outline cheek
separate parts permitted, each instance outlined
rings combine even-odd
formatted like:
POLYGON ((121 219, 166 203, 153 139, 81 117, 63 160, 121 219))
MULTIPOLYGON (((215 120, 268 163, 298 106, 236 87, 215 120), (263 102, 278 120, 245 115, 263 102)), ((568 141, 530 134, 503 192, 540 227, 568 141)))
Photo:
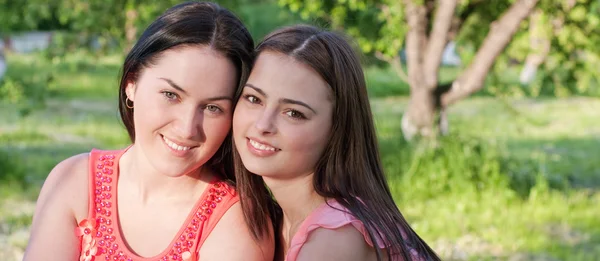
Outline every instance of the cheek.
POLYGON ((287 130, 279 130, 283 133, 287 133, 285 141, 286 140, 289 147, 293 148, 296 151, 300 152, 304 154, 316 154, 320 155, 322 153, 322 149, 325 145, 327 141, 326 138, 326 134, 321 131, 322 127, 317 124, 312 124, 309 126, 297 126, 291 125, 285 128, 287 130))
POLYGON ((245 129, 247 128, 248 124, 250 124, 252 120, 251 119, 250 114, 247 110, 242 107, 244 105, 238 105, 234 113, 232 126, 234 134, 240 133, 241 132, 245 129))

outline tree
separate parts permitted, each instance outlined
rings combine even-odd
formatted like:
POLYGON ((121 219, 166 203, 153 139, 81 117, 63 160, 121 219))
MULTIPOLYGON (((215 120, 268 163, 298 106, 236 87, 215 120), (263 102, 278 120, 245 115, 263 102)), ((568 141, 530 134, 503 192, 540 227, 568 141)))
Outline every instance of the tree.
POLYGON ((559 97, 572 94, 600 96, 600 69, 600 16, 600 1, 588 0, 567 0, 552 2, 542 2, 530 18, 529 27, 516 37, 515 44, 511 45, 507 52, 507 58, 525 62, 525 64, 521 73, 521 83, 528 85, 526 90, 533 96, 549 94, 559 97), (541 66, 541 71, 536 77, 536 73, 541 66))
POLYGON ((308 0, 280 0, 281 4, 307 18, 315 18, 320 22, 328 24, 335 29, 342 29, 355 38, 364 52, 373 53, 379 58, 387 61, 393 66, 400 77, 406 79, 411 88, 410 102, 402 120, 402 129, 406 139, 410 139, 417 135, 428 136, 435 136, 438 131, 447 132, 448 127, 445 110, 450 105, 480 90, 495 60, 504 50, 520 27, 522 21, 527 18, 540 0, 401 0, 329 0, 320 2, 308 0), (467 58, 468 65, 453 82, 444 84, 439 83, 439 70, 443 51, 449 40, 460 40, 460 44, 467 46, 477 46, 477 50, 471 58, 467 58), (408 72, 405 73, 400 60, 400 50, 404 47, 406 51, 408 72))
MULTIPOLYGON (((1 7, 0 12, 0 32, 7 34, 34 30, 55 31, 59 30, 71 32, 78 34, 80 38, 99 37, 102 43, 106 43, 108 39, 120 42, 126 51, 132 46, 141 31, 139 28, 144 28, 167 9, 183 1, 177 0, 164 0, 160 1, 142 0, 66 0, 52 1, 34 0, 24 1, 0 0, 1 7)), ((240 4, 250 0, 225 0, 218 2, 223 6, 234 9, 240 4)))

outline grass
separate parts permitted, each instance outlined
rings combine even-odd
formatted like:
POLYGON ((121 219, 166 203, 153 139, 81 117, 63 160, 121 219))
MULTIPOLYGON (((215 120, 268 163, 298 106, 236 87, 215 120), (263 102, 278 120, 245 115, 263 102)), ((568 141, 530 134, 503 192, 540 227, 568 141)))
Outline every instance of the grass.
POLYGON ((512 100, 508 110, 506 102, 491 98, 476 98, 461 102, 450 109, 451 138, 442 141, 442 147, 435 157, 421 156, 421 165, 415 170, 410 166, 419 156, 401 138, 399 119, 407 101, 406 97, 374 100, 373 106, 382 147, 383 161, 391 181, 393 192, 402 210, 417 231, 447 257, 461 258, 468 254, 472 260, 490 259, 501 260, 524 254, 523 260, 556 260, 597 260, 600 256, 600 222, 598 218, 600 198, 600 165, 590 156, 600 154, 600 126, 596 123, 600 113, 600 102, 593 98, 573 98, 566 100, 512 100), (470 172, 469 167, 489 176, 479 178, 484 181, 491 180, 493 184, 483 184, 485 189, 477 191, 460 175, 470 172), (483 151, 471 157, 466 156, 477 146, 484 146, 483 151), (408 180, 403 176, 410 175, 429 175, 408 180), (451 188, 439 187, 451 183, 451 188), (496 174, 502 174, 498 180, 496 174))
MULTIPOLYGON (((488 96, 471 98, 455 105, 449 111, 452 134, 435 144, 421 143, 408 144, 401 138, 400 119, 407 102, 408 89, 389 69, 370 67, 366 71, 383 161, 393 194, 402 211, 416 231, 447 260, 600 260, 600 192, 600 163, 593 158, 600 153, 600 101, 593 98, 546 99, 500 99, 488 96)), ((46 176, 55 164, 69 156, 96 148, 111 149, 123 147, 128 143, 127 135, 118 118, 116 93, 120 58, 115 56, 92 59, 83 54, 75 53, 54 62, 41 62, 37 55, 9 56, 9 77, 18 78, 39 71, 52 71, 55 78, 44 108, 23 116, 15 105, 7 102, 0 103, 0 174, 0 222, 11 228, 0 231, 6 234, 29 226, 32 205, 46 176), (26 211, 15 211, 15 206, 29 206, 26 211)), ((455 72, 443 70, 450 77, 455 72)), ((15 243, 22 249, 23 243, 15 243)))

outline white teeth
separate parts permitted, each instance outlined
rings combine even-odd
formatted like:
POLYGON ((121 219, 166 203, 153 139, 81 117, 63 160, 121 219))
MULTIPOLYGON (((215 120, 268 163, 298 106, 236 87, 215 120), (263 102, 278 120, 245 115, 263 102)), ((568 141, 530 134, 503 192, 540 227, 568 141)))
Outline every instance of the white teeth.
POLYGON ((163 139, 167 145, 171 148, 175 150, 184 151, 191 149, 189 148, 191 147, 187 147, 179 145, 170 140, 163 136, 163 139))
POLYGON ((251 145, 255 148, 261 150, 275 151, 275 148, 262 144, 251 139, 249 139, 251 145))

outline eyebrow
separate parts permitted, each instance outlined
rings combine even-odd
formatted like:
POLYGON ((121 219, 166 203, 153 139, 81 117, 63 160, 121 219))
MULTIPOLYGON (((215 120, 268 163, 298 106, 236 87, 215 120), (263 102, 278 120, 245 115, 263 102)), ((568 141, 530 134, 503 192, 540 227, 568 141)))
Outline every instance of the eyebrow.
MULTIPOLYGON (((185 94, 188 95, 188 93, 181 87, 175 83, 171 80, 166 78, 158 78, 166 82, 172 87, 185 94)), ((207 99, 207 101, 211 101, 226 100, 233 101, 233 98, 228 96, 218 96, 216 97, 212 97, 207 99)))
POLYGON ((181 87, 175 83, 171 80, 166 78, 161 78, 163 77, 159 78, 160 79, 166 82, 172 87, 183 93, 187 95, 187 92, 181 87))
MULTIPOLYGON (((291 104, 299 105, 307 108, 313 112, 313 113, 317 114, 317 113, 312 107, 305 103, 301 101, 286 98, 282 98, 281 100, 280 98, 280 103, 291 104)), ((262 95, 266 97, 268 97, 268 95, 261 89, 251 84, 247 83, 246 82, 245 86, 253 89, 262 95)))

